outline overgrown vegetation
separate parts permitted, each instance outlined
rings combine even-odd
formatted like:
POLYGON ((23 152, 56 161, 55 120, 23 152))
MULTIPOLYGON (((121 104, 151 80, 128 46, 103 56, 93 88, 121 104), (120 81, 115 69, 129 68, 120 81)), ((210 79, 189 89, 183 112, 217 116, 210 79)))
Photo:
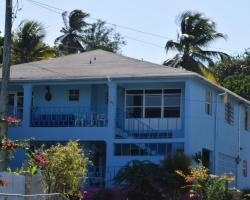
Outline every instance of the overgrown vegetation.
POLYGON ((176 175, 175 170, 179 169, 183 170, 187 173, 192 160, 187 156, 180 152, 173 155, 170 155, 159 165, 153 163, 149 161, 141 161, 135 160, 130 162, 120 170, 114 180, 117 185, 124 185, 126 193, 126 198, 133 200, 139 200, 137 199, 146 200, 153 200, 157 199, 170 200, 175 200, 181 197, 185 191, 181 188, 185 183, 180 177, 176 175), (183 160, 182 165, 181 160, 183 160))
POLYGON ((86 158, 82 149, 76 141, 70 141, 64 146, 60 144, 55 145, 47 149, 42 151, 41 154, 48 159, 48 162, 42 171, 42 177, 45 188, 46 193, 60 193, 72 198, 79 195, 79 188, 81 180, 85 176, 86 172, 86 166, 88 163, 88 159, 86 158))

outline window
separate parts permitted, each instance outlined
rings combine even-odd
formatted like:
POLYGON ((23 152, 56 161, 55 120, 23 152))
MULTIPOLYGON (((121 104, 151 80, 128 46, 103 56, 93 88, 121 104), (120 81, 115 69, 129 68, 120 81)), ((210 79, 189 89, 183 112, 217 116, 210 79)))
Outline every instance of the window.
POLYGON ((70 89, 69 92, 69 101, 79 101, 79 96, 80 92, 79 89, 70 89))
POLYGON ((144 90, 127 90, 126 93, 126 117, 129 118, 179 118, 180 116, 181 93, 181 89, 146 89, 144 90))
POLYGON ((247 160, 243 160, 242 167, 242 173, 244 177, 247 177, 247 160))
POLYGON ((234 122, 234 108, 232 104, 233 103, 227 102, 225 105, 225 121, 229 124, 233 124, 234 122))
POLYGON ((247 107, 245 111, 245 115, 244 124, 245 130, 250 131, 250 111, 248 111, 247 107))
POLYGON ((179 89, 165 89, 164 92, 164 118, 176 118, 180 117, 180 112, 181 94, 181 90, 179 89))
POLYGON ((178 151, 182 151, 183 149, 183 143, 138 143, 133 143, 129 144, 114 144, 114 152, 115 156, 165 156, 169 154, 174 153, 178 151))
POLYGON ((162 96, 162 90, 145 90, 145 118, 161 118, 161 114, 162 96))
POLYGON ((212 95, 210 90, 206 90, 205 95, 205 113, 209 115, 213 114, 212 113, 212 95))
POLYGON ((126 97, 126 117, 129 118, 142 118, 143 108, 143 90, 127 90, 126 97))

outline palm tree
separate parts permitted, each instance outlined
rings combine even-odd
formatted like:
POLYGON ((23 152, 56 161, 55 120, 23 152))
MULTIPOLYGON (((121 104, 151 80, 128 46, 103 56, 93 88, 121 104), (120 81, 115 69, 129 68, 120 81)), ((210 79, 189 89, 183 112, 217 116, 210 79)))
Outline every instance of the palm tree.
POLYGON ((214 60, 230 58, 227 54, 222 52, 206 50, 202 49, 208 47, 210 43, 211 43, 217 39, 221 38, 225 39, 227 37, 225 35, 216 31, 216 23, 205 17, 201 13, 197 13, 189 11, 185 11, 179 18, 179 22, 180 30, 177 37, 177 41, 169 40, 166 44, 165 48, 167 53, 171 50, 179 52, 171 59, 165 60, 164 65, 175 67, 182 67, 188 70, 196 72, 201 74, 207 77, 207 78, 214 79, 214 76, 206 65, 210 66, 214 64, 214 60))
POLYGON ((85 19, 90 15, 87 13, 82 12, 84 11, 78 10, 73 10, 69 15, 69 17, 65 11, 62 15, 64 24, 64 27, 60 31, 64 34, 55 39, 55 44, 59 45, 59 49, 63 51, 67 54, 75 53, 79 51, 84 51, 84 49, 82 45, 82 35, 84 28, 86 28, 89 24, 85 22, 85 19))
POLYGON ((35 61, 46 59, 50 57, 54 57, 54 50, 50 47, 46 45, 42 42, 45 37, 45 32, 44 28, 42 24, 36 21, 31 20, 29 21, 23 21, 19 24, 17 32, 14 33, 12 47, 12 63, 17 64, 21 63, 25 63, 35 61))

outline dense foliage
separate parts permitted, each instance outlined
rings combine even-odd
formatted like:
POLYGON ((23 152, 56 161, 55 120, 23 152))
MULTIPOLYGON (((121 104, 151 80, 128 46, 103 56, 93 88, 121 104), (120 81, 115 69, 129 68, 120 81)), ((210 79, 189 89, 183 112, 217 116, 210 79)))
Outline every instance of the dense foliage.
MULTIPOLYGON (((88 162, 81 148, 77 142, 69 141, 65 146, 58 144, 47 149, 42 151, 41 153, 48 161, 42 171, 42 175, 43 181, 45 187, 46 193, 59 193, 63 194, 68 197, 73 197, 79 195, 79 187, 81 182, 81 178, 85 177, 86 170, 86 166, 88 162)), ((44 161, 43 159, 39 159, 38 158, 39 162, 44 161)))
POLYGON ((179 24, 180 30, 177 37, 177 41, 169 40, 166 44, 166 52, 173 50, 178 52, 173 58, 165 61, 164 64, 169 66, 176 67, 182 67, 188 70, 196 72, 202 75, 215 81, 215 79, 206 64, 213 65, 214 63, 214 59, 226 59, 230 56, 222 52, 214 51, 210 51, 206 49, 208 45, 217 39, 221 38, 225 38, 224 34, 217 32, 215 22, 206 17, 201 13, 186 11, 179 18, 179 24))
POLYGON ((180 177, 176 175, 175 170, 179 169, 188 172, 188 169, 191 163, 191 159, 187 156, 182 153, 177 153, 174 155, 170 155, 159 165, 153 163, 149 161, 141 161, 135 160, 130 162, 120 170, 114 179, 114 182, 118 185, 124 185, 126 193, 126 197, 131 200, 135 199, 136 200, 140 199, 144 200, 153 200, 158 199, 169 200, 173 200, 177 199, 183 195, 184 190, 181 188, 185 183, 180 177), (183 162, 181 166, 181 159, 183 159, 183 162))
POLYGON ((18 27, 18 31, 14 32, 12 46, 11 62, 14 64, 24 63, 41 60, 49 58, 54 56, 54 50, 50 47, 46 45, 43 41, 45 37, 45 30, 42 24, 36 21, 31 20, 27 21, 27 20, 21 22, 18 27))
POLYGON ((220 84, 225 87, 232 91, 249 100, 250 100, 250 54, 249 52, 245 52, 242 56, 238 56, 226 61, 223 61, 216 63, 216 65, 212 67, 212 69, 216 76, 220 84))
POLYGON ((226 176, 217 176, 209 174, 209 173, 208 169, 203 166, 200 166, 196 167, 191 167, 190 169, 190 173, 188 174, 183 173, 180 169, 175 172, 186 180, 187 185, 185 187, 189 189, 190 193, 190 197, 201 200, 231 200, 232 198, 231 194, 229 191, 228 187, 228 183, 232 181, 233 179, 232 177, 226 176))
POLYGON ((99 20, 95 23, 91 24, 89 28, 84 31, 83 42, 84 47, 86 51, 98 49, 101 49, 112 52, 119 52, 121 47, 121 46, 125 45, 125 42, 120 34, 115 32, 113 28, 107 27, 105 22, 100 20, 99 20))

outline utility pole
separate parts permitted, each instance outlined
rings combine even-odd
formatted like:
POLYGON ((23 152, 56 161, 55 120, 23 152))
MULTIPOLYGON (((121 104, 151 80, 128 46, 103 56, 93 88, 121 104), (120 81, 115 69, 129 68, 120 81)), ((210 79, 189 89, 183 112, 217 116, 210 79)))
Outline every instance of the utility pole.
MULTIPOLYGON (((3 60, 2 75, 1 86, 0 103, 0 107, 1 117, 3 118, 7 117, 8 113, 8 89, 10 73, 10 56, 11 38, 12 18, 12 0, 6 0, 6 5, 5 24, 4 42, 3 55, 3 60)), ((3 137, 7 137, 7 123, 3 123, 1 127, 1 136, 3 137)))
MULTIPOLYGON (((5 28, 4 39, 3 57, 2 78, 1 83, 0 104, 0 117, 5 119, 8 115, 8 90, 10 74, 10 59, 11 39, 12 18, 12 0, 6 0, 5 28)), ((1 151, 0 158, 1 162, 0 164, 0 168, 1 170, 5 169, 7 156, 7 152, 5 151, 1 151)), ((0 136, 3 137, 8 137, 7 133, 8 125, 6 121, 0 124, 1 125, 0 136)))

